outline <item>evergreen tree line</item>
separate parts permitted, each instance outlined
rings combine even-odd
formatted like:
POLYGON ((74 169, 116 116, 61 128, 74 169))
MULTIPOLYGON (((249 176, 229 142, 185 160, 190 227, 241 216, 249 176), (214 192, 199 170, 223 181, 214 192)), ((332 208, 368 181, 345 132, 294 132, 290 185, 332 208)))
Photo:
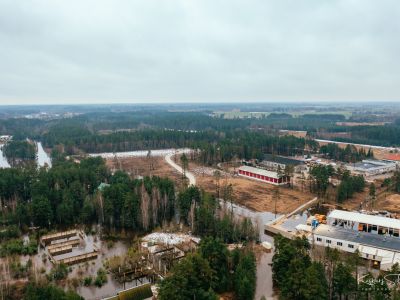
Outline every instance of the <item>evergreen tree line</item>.
POLYGON ((335 140, 339 141, 356 143, 383 146, 398 146, 400 143, 400 126, 397 124, 389 124, 382 126, 359 126, 341 127, 341 132, 345 131, 351 134, 351 138, 335 138, 335 140))
POLYGON ((322 198, 326 196, 327 190, 330 184, 330 178, 335 175, 335 176, 340 178, 340 183, 336 190, 336 198, 339 203, 342 203, 346 200, 351 198, 354 193, 362 192, 365 187, 365 180, 363 176, 359 175, 351 175, 348 170, 335 172, 334 168, 330 165, 314 165, 310 170, 310 191, 315 193, 322 198))
POLYGON ((202 300, 216 300, 220 298, 216 295, 226 292, 233 291, 236 300, 246 300, 254 298, 256 283, 256 263, 254 253, 249 249, 245 248, 239 250, 237 247, 234 251, 229 252, 226 246, 221 240, 210 237, 202 239, 197 252, 186 257, 172 268, 171 274, 161 281, 159 292, 159 300, 166 300, 174 299, 179 300, 193 299, 202 300))
POLYGON ((344 148, 339 147, 339 145, 334 143, 330 143, 320 147, 319 152, 327 158, 350 163, 354 163, 361 160, 369 158, 373 158, 373 153, 370 148, 366 153, 363 147, 358 150, 354 145, 348 145, 344 148))
POLYGON ((310 173, 311 178, 310 185, 310 191, 318 194, 318 196, 323 197, 325 196, 327 188, 328 188, 329 184, 329 179, 334 173, 334 168, 330 165, 326 165, 318 164, 312 167, 311 166, 310 173))
POLYGON ((16 224, 20 226, 36 226, 51 228, 55 225, 68 226, 79 223, 90 224, 100 221, 106 228, 129 229, 139 231, 148 231, 153 228, 167 224, 179 213, 181 220, 193 228, 193 232, 201 236, 211 235, 216 236, 227 242, 258 239, 258 231, 248 218, 237 219, 230 210, 223 209, 215 198, 193 186, 176 193, 174 184, 171 180, 154 176, 141 179, 131 179, 126 173, 119 171, 112 175, 108 171, 102 158, 87 158, 78 163, 70 161, 56 161, 51 169, 21 168, 0 169, 0 196, 2 208, 1 216, 5 224, 16 224))
POLYGON ((37 226, 50 228, 54 225, 69 226, 78 223, 90 224, 94 222, 101 222, 108 228, 121 228, 142 230, 146 231, 171 220, 174 215, 175 195, 174 184, 169 179, 154 177, 137 180, 130 179, 126 173, 118 172, 112 175, 107 171, 104 161, 100 158, 90 158, 82 160, 79 164, 69 161, 56 162, 51 169, 21 168, 0 169, 0 194, 3 222, 25 226, 37 226), (99 189, 101 183, 107 183, 103 188, 99 189))
MULTIPOLYGON (((307 114, 295 117, 289 114, 282 114, 274 113, 257 118, 233 118, 215 117, 210 111, 182 112, 173 112, 166 109, 142 108, 130 111, 122 112, 99 111, 95 112, 87 112, 69 119, 45 120, 18 118, 0 120, 0 133, 13 135, 17 139, 23 139, 27 137, 34 139, 46 139, 50 145, 61 138, 64 133, 71 139, 77 139, 81 137, 90 144, 91 149, 98 148, 89 152, 99 152, 108 151, 104 145, 100 147, 96 145, 96 137, 101 140, 97 131, 104 130, 115 131, 128 130, 141 130, 145 128, 177 130, 186 131, 210 131, 226 133, 244 129, 252 129, 277 130, 281 129, 298 130, 307 130, 312 137, 323 137, 317 132, 347 132, 351 133, 351 138, 336 138, 336 140, 365 144, 388 146, 395 146, 400 144, 400 127, 398 122, 381 126, 340 126, 335 123, 346 119, 342 114, 307 114)), ((124 148, 121 144, 118 148, 124 148)), ((68 142, 62 144, 68 145, 68 142)))
POLYGON ((106 168, 104 161, 100 158, 90 158, 81 161, 79 164, 71 161, 65 161, 55 162, 51 169, 22 168, 0 169, 0 197, 2 201, 2 216, 4 221, 15 224, 30 226, 32 225, 44 227, 50 227, 56 224, 68 226, 79 222, 88 223, 94 220, 95 191, 101 182, 107 182, 110 176, 106 168))
POLYGON ((282 113, 274 113, 261 115, 261 117, 231 118, 224 114, 212 114, 211 110, 196 111, 192 112, 188 111, 169 111, 166 109, 152 107, 150 108, 134 109, 130 111, 126 110, 122 112, 98 111, 85 111, 84 114, 70 118, 49 120, 18 118, 0 119, 0 134, 10 134, 17 138, 36 138, 57 126, 60 129, 64 128, 79 127, 87 129, 94 133, 100 131, 106 131, 111 132, 116 131, 138 129, 148 127, 162 129, 168 129, 188 131, 192 130, 201 131, 213 130, 216 131, 228 131, 246 128, 258 128, 304 130, 315 132, 320 128, 340 130, 341 126, 336 126, 335 122, 344 120, 344 115, 324 114, 311 114, 301 115, 294 117, 290 114, 282 113))
POLYGON ((386 274, 399 274, 399 267, 396 263, 389 272, 381 272, 375 279, 370 272, 366 274, 362 281, 358 282, 357 279, 361 270, 366 270, 362 259, 357 252, 345 256, 336 249, 326 248, 323 256, 318 260, 312 260, 310 257, 310 245, 306 237, 290 240, 279 235, 275 237, 275 253, 272 261, 273 281, 274 285, 279 291, 280 299, 312 300, 337 299, 375 300, 392 299, 400 299, 399 291, 399 287, 396 285, 390 290, 384 278, 386 274))
POLYGON ((365 180, 363 176, 361 175, 356 175, 354 176, 350 175, 350 172, 346 170, 343 174, 341 179, 341 183, 339 185, 337 189, 337 202, 342 203, 346 200, 352 197, 354 193, 361 192, 364 190, 365 184, 365 180))
POLYGON ((83 133, 77 130, 76 135, 72 129, 67 133, 62 129, 56 132, 51 130, 41 138, 45 146, 51 148, 56 148, 66 154, 77 154, 83 151, 87 153, 110 152, 118 152, 149 149, 175 148, 188 147, 201 150, 198 159, 201 163, 210 164, 222 161, 229 161, 234 157, 246 159, 256 158, 261 159, 265 153, 271 153, 279 155, 289 155, 303 154, 308 151, 316 151, 318 147, 317 143, 312 140, 290 136, 278 136, 274 134, 268 134, 261 132, 245 130, 223 131, 212 131, 190 132, 182 131, 145 129, 132 132, 120 132, 104 135, 87 133, 83 133))

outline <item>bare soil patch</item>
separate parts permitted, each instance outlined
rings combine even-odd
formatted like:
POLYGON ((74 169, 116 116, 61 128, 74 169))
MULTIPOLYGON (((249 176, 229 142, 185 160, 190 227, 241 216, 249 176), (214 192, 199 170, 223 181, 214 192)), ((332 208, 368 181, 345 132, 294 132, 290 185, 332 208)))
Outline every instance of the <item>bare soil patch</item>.
MULTIPOLYGON (((277 187, 270 184, 234 175, 233 169, 229 169, 221 172, 220 184, 221 188, 225 185, 232 184, 233 188, 234 200, 237 204, 243 205, 256 211, 275 211, 275 202, 273 198, 274 191, 277 187)), ((288 187, 279 186, 280 198, 277 202, 276 207, 278 213, 289 213, 302 204, 307 202, 314 197, 311 193, 288 187)), ((217 181, 213 174, 216 169, 206 167, 190 162, 188 169, 196 175, 197 184, 206 191, 211 193, 216 194, 217 186, 217 181)))
POLYGON ((165 161, 164 157, 153 157, 149 159, 145 157, 126 157, 128 158, 108 159, 106 160, 106 164, 108 168, 112 171, 121 170, 125 171, 133 177, 140 176, 154 176, 165 177, 169 178, 175 182, 180 188, 183 183, 182 176, 179 172, 174 169, 165 161))
MULTIPOLYGON (((236 203, 247 207, 256 211, 266 211, 275 212, 275 202, 273 198, 273 193, 277 186, 233 175, 233 169, 231 168, 221 172, 220 186, 232 184, 233 188, 234 200, 236 203)), ((132 177, 139 176, 154 176, 167 177, 176 182, 180 189, 183 185, 182 175, 166 163, 164 157, 152 157, 151 161, 145 157, 128 157, 130 158, 109 159, 105 162, 112 171, 123 170, 129 173, 132 177)), ((293 211, 297 207, 313 198, 312 194, 306 191, 303 192, 298 189, 294 189, 287 187, 279 187, 280 197, 276 205, 277 213, 285 213, 293 211)), ((204 190, 216 195, 216 179, 213 174, 216 169, 197 164, 191 161, 189 164, 189 171, 193 173, 196 177, 197 185, 204 190)), ((180 164, 179 158, 175 161, 180 164)))
POLYGON ((386 187, 381 187, 381 181, 375 181, 376 191, 376 200, 371 202, 369 195, 369 185, 367 184, 363 192, 359 193, 355 193, 352 198, 346 200, 341 204, 337 203, 336 200, 335 195, 333 195, 328 199, 327 203, 340 206, 341 207, 348 210, 359 210, 361 209, 379 211, 388 211, 392 213, 400 214, 400 195, 387 190, 386 187))

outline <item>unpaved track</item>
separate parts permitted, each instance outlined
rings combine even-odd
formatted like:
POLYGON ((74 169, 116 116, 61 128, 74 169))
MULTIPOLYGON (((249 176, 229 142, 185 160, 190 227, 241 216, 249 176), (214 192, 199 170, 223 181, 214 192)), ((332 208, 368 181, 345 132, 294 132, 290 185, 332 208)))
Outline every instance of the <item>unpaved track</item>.
MULTIPOLYGON (((171 159, 174 154, 172 152, 171 154, 167 154, 165 157, 166 162, 176 170, 182 174, 184 173, 182 168, 178 165, 171 159)), ((185 174, 189 181, 189 185, 196 185, 196 179, 193 173, 186 171, 185 174)), ((176 154, 180 154, 179 150, 176 154)))

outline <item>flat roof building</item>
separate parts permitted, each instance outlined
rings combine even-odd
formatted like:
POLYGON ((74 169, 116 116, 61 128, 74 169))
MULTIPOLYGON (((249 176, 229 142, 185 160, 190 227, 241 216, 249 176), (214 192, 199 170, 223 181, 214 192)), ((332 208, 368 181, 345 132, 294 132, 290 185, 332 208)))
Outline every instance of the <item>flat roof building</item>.
POLYGON ((333 210, 327 217, 327 224, 334 226, 341 227, 346 229, 350 229, 354 231, 373 233, 371 234, 387 235, 399 238, 400 228, 400 220, 392 218, 380 216, 365 214, 357 212, 353 212, 340 210, 333 210))
POLYGON ((392 172, 396 170, 396 163, 391 161, 381 160, 364 160, 348 166, 348 169, 354 173, 362 175, 365 177, 373 175, 377 175, 392 172))
POLYGON ((319 224, 308 237, 310 242, 315 245, 334 248, 343 251, 353 253, 357 250, 362 258, 370 260, 382 270, 388 270, 396 263, 400 263, 400 238, 383 235, 376 235, 365 232, 358 232, 356 233, 352 230, 329 225, 319 224))
POLYGON ((300 160, 287 157, 269 154, 265 154, 263 159, 260 163, 260 165, 277 171, 278 167, 282 170, 284 170, 286 166, 291 165, 295 167, 295 169, 298 169, 305 165, 305 162, 300 160))
POLYGON ((358 212, 339 210, 334 210, 327 216, 328 222, 338 220, 343 220, 360 223, 371 224, 379 226, 395 228, 400 230, 400 220, 392 218, 381 216, 367 214, 358 212))

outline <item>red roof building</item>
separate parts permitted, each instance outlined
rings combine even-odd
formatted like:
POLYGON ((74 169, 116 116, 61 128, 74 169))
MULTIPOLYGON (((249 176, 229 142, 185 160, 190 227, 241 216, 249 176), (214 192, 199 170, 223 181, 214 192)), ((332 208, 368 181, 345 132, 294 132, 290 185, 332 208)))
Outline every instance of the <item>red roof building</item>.
POLYGON ((238 169, 238 174, 241 176, 260 181, 276 185, 281 185, 286 184, 290 182, 290 177, 288 176, 280 176, 275 172, 269 171, 262 169, 257 168, 248 166, 243 166, 238 169))
POLYGON ((384 158, 386 160, 394 161, 399 162, 400 162, 400 153, 389 153, 391 154, 387 154, 384 158))

